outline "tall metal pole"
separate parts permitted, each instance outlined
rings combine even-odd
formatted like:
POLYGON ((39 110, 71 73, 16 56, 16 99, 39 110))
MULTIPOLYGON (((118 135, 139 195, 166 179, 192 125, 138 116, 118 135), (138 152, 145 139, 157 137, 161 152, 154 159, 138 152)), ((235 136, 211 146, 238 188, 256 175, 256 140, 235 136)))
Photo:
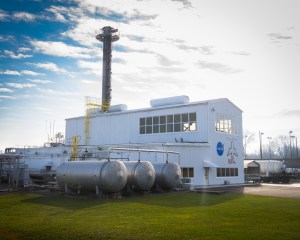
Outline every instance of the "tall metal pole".
POLYGON ((293 131, 289 131, 290 141, 290 157, 292 160, 292 154, 291 141, 292 136, 290 135, 294 132, 293 131))
POLYGON ((260 147, 260 158, 263 159, 262 154, 262 136, 264 133, 259 131, 259 135, 260 147))
POLYGON ((270 140, 273 138, 271 137, 267 137, 267 138, 269 141, 269 151, 270 157, 269 157, 271 160, 271 151, 270 140))
POLYGON ((298 159, 298 150, 297 141, 297 137, 295 137, 296 141, 296 159, 298 159))
POLYGON ((119 36, 115 33, 119 31, 109 26, 108 26, 101 28, 102 32, 96 36, 96 39, 102 42, 103 42, 103 59, 102 80, 102 111, 107 111, 110 106, 111 100, 111 72, 112 46, 112 42, 119 40, 119 36))

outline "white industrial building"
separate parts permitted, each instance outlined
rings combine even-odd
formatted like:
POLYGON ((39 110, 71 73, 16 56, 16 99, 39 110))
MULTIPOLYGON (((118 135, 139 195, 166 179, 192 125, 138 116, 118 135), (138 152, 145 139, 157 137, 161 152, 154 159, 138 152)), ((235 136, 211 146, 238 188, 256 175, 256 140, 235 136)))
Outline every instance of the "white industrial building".
MULTIPOLYGON (((71 139, 77 136, 78 142, 76 144, 81 145, 104 146, 112 146, 132 148, 153 149, 178 152, 180 156, 179 162, 182 169, 182 179, 184 183, 193 187, 209 185, 234 184, 244 183, 243 145, 242 142, 242 111, 229 100, 225 98, 205 101, 194 102, 190 102, 187 96, 151 100, 150 108, 133 110, 129 110, 123 105, 115 106, 111 106, 109 111, 104 112, 97 108, 88 111, 88 117, 86 116, 66 119, 66 139, 71 139)), ((149 155, 149 159, 142 159, 152 162, 158 161, 155 153, 153 156, 149 155)))

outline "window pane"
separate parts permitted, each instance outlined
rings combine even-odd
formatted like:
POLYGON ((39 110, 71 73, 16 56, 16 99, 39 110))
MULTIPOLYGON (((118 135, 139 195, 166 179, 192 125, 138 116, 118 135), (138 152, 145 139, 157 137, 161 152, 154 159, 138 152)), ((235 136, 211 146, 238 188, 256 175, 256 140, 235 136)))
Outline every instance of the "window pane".
POLYGON ((153 128, 153 133, 159 133, 159 125, 154 125, 153 128))
POLYGON ((196 123, 190 123, 190 128, 189 126, 190 131, 195 131, 196 129, 196 123))
POLYGON ((174 132, 180 132, 181 130, 181 124, 179 123, 175 124, 174 125, 174 132))
POLYGON ((168 115, 167 118, 167 123, 173 123, 173 115, 168 115))
POLYGON ((193 178, 194 176, 194 169, 193 168, 189 168, 189 174, 188 174, 190 178, 193 178))
POLYGON ((173 132, 173 124, 167 124, 167 132, 173 132))
POLYGON ((147 117, 146 120, 146 125, 152 125, 152 117, 147 117))
POLYGON ((189 121, 196 121, 196 113, 190 113, 189 116, 189 121))
POLYGON ((235 168, 235 175, 233 176, 238 176, 238 168, 235 168))
POLYGON ((174 123, 179 123, 180 121, 180 114, 176 114, 175 116, 174 114, 174 123))
POLYGON ((217 168, 217 177, 221 177, 222 172, 221 174, 221 168, 217 168))
POLYGON ((182 168, 182 177, 188 177, 188 172, 187 168, 182 168))
POLYGON ((145 125, 145 118, 140 118, 140 125, 145 125))
POLYGON ((160 116, 160 124, 165 124, 166 122, 166 116, 160 116))
POLYGON ((152 132, 152 126, 146 126, 146 132, 147 134, 151 134, 152 132))
POLYGON ((157 116, 155 117, 153 117, 153 124, 159 124, 159 117, 157 116))
POLYGON ((182 132, 183 131, 189 131, 189 124, 188 123, 184 123, 183 126, 182 132))
POLYGON ((140 134, 145 134, 145 126, 140 126, 140 134))
POLYGON ((229 170, 231 169, 227 168, 226 169, 226 176, 230 176, 230 171, 229 170))
POLYGON ((230 176, 235 176, 235 168, 230 168, 230 176))
POLYGON ((182 114, 182 122, 188 122, 188 114, 182 114))
POLYGON ((162 133, 165 133, 166 131, 166 125, 160 125, 160 131, 158 132, 162 133))
POLYGON ((222 168, 221 172, 222 171, 221 177, 222 175, 222 177, 226 176, 225 168, 222 168))

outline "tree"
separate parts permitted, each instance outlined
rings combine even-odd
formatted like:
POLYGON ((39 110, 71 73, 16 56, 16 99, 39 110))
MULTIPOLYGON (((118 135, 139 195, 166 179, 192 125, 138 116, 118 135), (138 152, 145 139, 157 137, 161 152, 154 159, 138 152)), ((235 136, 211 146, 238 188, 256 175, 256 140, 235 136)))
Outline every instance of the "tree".
POLYGON ((243 132, 244 140, 243 138, 244 155, 245 159, 247 156, 247 146, 255 140, 255 133, 252 132, 248 130, 244 130, 243 132))
POLYGON ((289 138, 288 136, 280 135, 275 138, 273 142, 273 148, 278 155, 280 159, 288 158, 289 146, 289 138))

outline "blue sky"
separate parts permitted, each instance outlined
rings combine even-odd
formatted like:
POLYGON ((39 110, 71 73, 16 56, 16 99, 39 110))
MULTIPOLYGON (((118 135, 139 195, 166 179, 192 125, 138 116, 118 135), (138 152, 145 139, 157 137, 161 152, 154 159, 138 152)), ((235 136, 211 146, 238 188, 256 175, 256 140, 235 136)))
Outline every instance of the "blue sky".
POLYGON ((148 0, 108 1, 92 0, 82 1, 76 0, 70 1, 51 0, 47 1, 31 0, 0 0, 0 7, 0 149, 10 146, 41 145, 47 140, 51 126, 55 125, 55 132, 64 132, 65 124, 64 119, 84 114, 84 96, 101 97, 102 51, 101 43, 94 38, 101 28, 108 25, 119 29, 120 39, 113 48, 112 83, 112 104, 125 103, 130 109, 144 107, 148 107, 151 99, 180 95, 189 95, 191 102, 224 97, 228 98, 244 111, 244 128, 257 133, 260 129, 267 136, 287 135, 291 129, 296 136, 300 135, 299 67, 300 57, 300 2, 296 0, 255 0, 251 1, 241 0, 148 0))

